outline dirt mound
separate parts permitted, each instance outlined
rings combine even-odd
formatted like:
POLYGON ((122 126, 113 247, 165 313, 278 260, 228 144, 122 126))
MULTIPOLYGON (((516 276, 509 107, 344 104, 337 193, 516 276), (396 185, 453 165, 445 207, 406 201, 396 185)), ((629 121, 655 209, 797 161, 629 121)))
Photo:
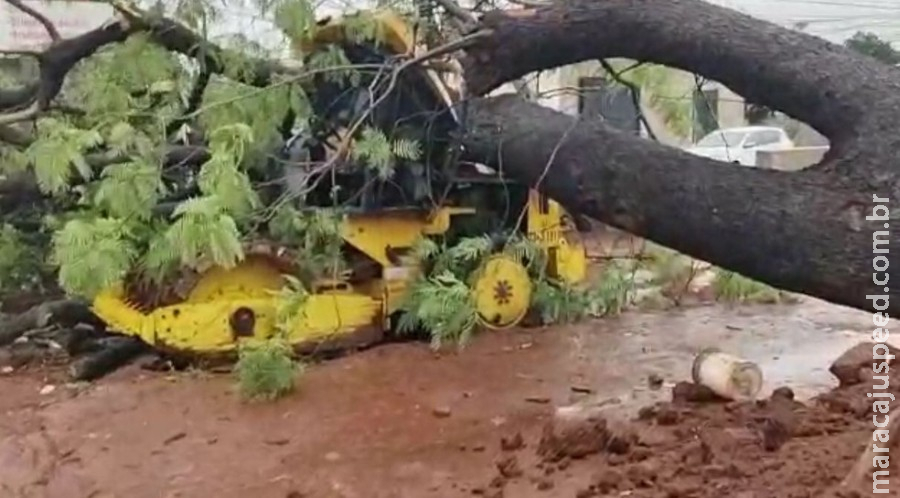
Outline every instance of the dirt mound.
MULTIPOLYGON (((775 390, 770 398, 753 402, 724 401, 702 388, 683 381, 674 387, 672 400, 643 408, 635 420, 618 422, 605 417, 602 410, 575 406, 559 408, 538 437, 535 451, 521 450, 532 445, 518 445, 519 452, 506 456, 489 488, 492 496, 503 496, 503 487, 525 480, 539 489, 549 489, 565 481, 579 481, 577 498, 626 495, 633 497, 699 498, 729 496, 744 498, 855 496, 837 493, 838 487, 867 446, 872 434, 870 382, 841 386, 806 403, 797 402, 791 389, 785 387, 775 390)), ((890 371, 890 392, 900 397, 900 371, 890 371)))

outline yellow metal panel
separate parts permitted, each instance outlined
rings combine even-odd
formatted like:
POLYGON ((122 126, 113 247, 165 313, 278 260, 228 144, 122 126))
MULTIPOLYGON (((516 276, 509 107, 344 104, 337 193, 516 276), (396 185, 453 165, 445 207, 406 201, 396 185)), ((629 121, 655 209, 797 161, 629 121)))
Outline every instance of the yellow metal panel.
POLYGON ((397 275, 396 278, 389 279, 385 277, 383 289, 383 293, 385 317, 398 310, 411 284, 418 274, 418 268, 402 267, 396 267, 392 270, 398 270, 402 269, 404 276, 397 275))
POLYGON ((476 308, 480 321, 485 327, 498 329, 511 327, 517 325, 527 313, 530 305, 532 290, 532 284, 527 269, 516 259, 504 254, 498 254, 487 259, 475 274, 473 288, 476 308))
POLYGON ((410 248, 424 235, 435 235, 444 233, 449 229, 451 216, 455 214, 474 212, 474 209, 460 208, 440 208, 431 213, 419 210, 397 210, 347 215, 343 224, 343 239, 384 267, 393 266, 387 255, 387 248, 410 248))
POLYGON ((557 277, 566 282, 573 284, 583 282, 587 276, 588 262, 586 250, 580 238, 571 236, 574 235, 570 233, 568 237, 563 237, 560 244, 557 249, 557 261, 556 265, 557 273, 557 277))
MULTIPOLYGON (((229 323, 230 318, 237 309, 246 308, 253 310, 255 317, 255 339, 267 339, 276 333, 275 325, 277 301, 274 297, 264 298, 235 298, 199 303, 187 303, 160 308, 146 315, 128 306, 111 293, 98 296, 94 303, 94 311, 115 329, 140 338, 150 344, 186 351, 207 352, 232 351, 237 345, 229 323)), ((326 294, 311 295, 292 329, 288 331, 286 339, 293 344, 303 344, 350 334, 360 328, 374 324, 380 326, 382 304, 380 300, 357 294, 326 294)))
MULTIPOLYGON (((411 54, 415 47, 415 38, 410 25, 397 13, 387 9, 367 11, 367 16, 371 15, 384 42, 395 54, 411 54)), ((345 38, 345 27, 347 23, 347 17, 330 19, 316 28, 312 37, 295 41, 295 45, 303 53, 310 53, 318 47, 325 44, 342 42, 345 38)))
POLYGON ((557 202, 532 189, 529 193, 527 213, 528 237, 540 245, 543 250, 548 252, 555 260, 550 262, 550 266, 554 271, 552 276, 572 284, 581 282, 586 278, 588 261, 585 248, 574 228, 564 224, 563 219, 568 215, 563 207, 557 202))
POLYGON ((282 288, 285 283, 283 275, 265 256, 249 255, 238 265, 232 268, 213 267, 203 275, 189 295, 187 301, 191 303, 198 303, 210 301, 230 296, 257 297, 268 297, 282 288))

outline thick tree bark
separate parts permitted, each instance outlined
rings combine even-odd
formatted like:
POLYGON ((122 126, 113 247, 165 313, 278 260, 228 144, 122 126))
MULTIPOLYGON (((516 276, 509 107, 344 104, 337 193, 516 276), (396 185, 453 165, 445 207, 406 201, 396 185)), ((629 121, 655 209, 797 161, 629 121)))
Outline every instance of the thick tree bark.
MULTIPOLYGON (((687 154, 613 129, 598 121, 583 121, 510 95, 471 103, 467 149, 474 158, 485 160, 534 186, 547 171, 539 188, 578 212, 698 258, 767 282, 785 290, 807 293, 837 303, 869 309, 866 295, 883 293, 872 284, 872 231, 863 211, 872 204, 872 194, 834 185, 829 174, 811 172, 803 174, 739 167, 687 154)), ((900 309, 900 297, 894 289, 892 310, 900 309)), ((895 281, 900 280, 896 267, 890 268, 895 281)))
MULTIPOLYGON (((609 129, 599 122, 578 122, 575 118, 507 96, 470 103, 467 148, 471 157, 505 168, 508 175, 534 185, 544 176, 539 188, 579 212, 690 255, 780 287, 866 310, 874 309, 866 295, 885 294, 884 287, 873 283, 873 231, 886 239, 885 221, 867 221, 875 196, 889 200, 888 207, 900 203, 900 173, 894 163, 900 152, 900 136, 893 132, 900 124, 900 71, 827 42, 697 0, 603 0, 569 0, 530 10, 489 12, 481 21, 493 34, 468 52, 464 64, 469 91, 482 95, 507 81, 535 71, 597 58, 624 57, 685 69, 720 82, 753 101, 775 108, 812 125, 831 140, 832 148, 820 164, 792 173, 747 168, 701 158, 609 129)), ((900 296, 895 283, 890 311, 900 310, 900 296)), ((888 270, 894 283, 900 281, 897 263, 888 270)))
POLYGON ((150 350, 149 346, 136 338, 123 336, 113 336, 104 339, 102 349, 79 359, 72 364, 69 369, 70 379, 77 381, 92 381, 100 378, 131 362, 140 355, 150 350))
POLYGON ((885 126, 894 125, 900 112, 900 70, 813 36, 794 31, 699 0, 674 0, 660 3, 654 0, 571 0, 552 3, 545 8, 490 12, 482 20, 482 28, 492 29, 492 35, 468 51, 463 63, 469 92, 482 95, 508 81, 535 71, 598 58, 623 57, 666 65, 692 72, 722 83, 751 101, 777 109, 812 126, 831 140, 834 153, 869 156, 878 152, 862 146, 889 143, 896 146, 900 140, 882 133, 885 126))

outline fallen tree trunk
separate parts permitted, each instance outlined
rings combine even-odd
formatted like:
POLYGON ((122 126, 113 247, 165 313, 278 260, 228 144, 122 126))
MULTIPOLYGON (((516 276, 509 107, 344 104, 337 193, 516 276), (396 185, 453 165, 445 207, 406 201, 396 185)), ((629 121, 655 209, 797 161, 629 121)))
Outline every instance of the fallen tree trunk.
POLYGON ((900 202, 900 171, 894 164, 900 148, 900 71, 827 42, 697 0, 674 0, 662 3, 651 0, 572 0, 532 9, 493 12, 484 16, 481 27, 490 29, 492 34, 467 52, 464 65, 469 91, 482 95, 505 82, 535 71, 597 58, 624 57, 678 67, 720 82, 752 101, 775 108, 810 124, 831 140, 831 149, 820 164, 792 173, 742 167, 705 159, 616 131, 599 122, 579 121, 572 117, 510 96, 477 100, 469 104, 466 147, 470 157, 504 169, 509 176, 532 184, 576 211, 687 254, 787 290, 819 297, 832 302, 872 311, 876 306, 867 295, 887 295, 893 298, 888 311, 900 311, 900 295, 886 283, 900 280, 896 265, 878 273, 880 285, 873 284, 873 258, 890 254, 873 254, 873 235, 887 243, 890 238, 888 219, 866 220, 877 201, 889 208, 900 202))
MULTIPOLYGON (((598 121, 582 121, 511 95, 474 102, 469 109, 470 131, 466 146, 472 155, 504 169, 517 178, 534 185, 547 172, 539 188, 580 213, 692 256, 788 290, 809 294, 843 305, 871 310, 867 295, 884 293, 872 283, 872 232, 864 218, 867 207, 871 206, 873 193, 835 184, 830 175, 814 172, 800 174, 732 166, 685 153, 617 131, 598 121), (848 204, 859 206, 848 214, 848 204)), ((900 297, 893 289, 891 311, 900 310, 900 297)))

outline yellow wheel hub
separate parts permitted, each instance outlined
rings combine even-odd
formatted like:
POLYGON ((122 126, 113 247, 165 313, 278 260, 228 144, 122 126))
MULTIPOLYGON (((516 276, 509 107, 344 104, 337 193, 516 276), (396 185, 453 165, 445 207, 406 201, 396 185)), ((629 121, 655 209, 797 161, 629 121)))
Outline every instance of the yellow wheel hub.
POLYGON ((514 258, 506 255, 499 254, 490 257, 475 274, 475 281, 473 287, 474 296, 479 319, 482 325, 495 329, 508 328, 517 325, 526 315, 530 306, 532 290, 532 284, 526 268, 514 258))

